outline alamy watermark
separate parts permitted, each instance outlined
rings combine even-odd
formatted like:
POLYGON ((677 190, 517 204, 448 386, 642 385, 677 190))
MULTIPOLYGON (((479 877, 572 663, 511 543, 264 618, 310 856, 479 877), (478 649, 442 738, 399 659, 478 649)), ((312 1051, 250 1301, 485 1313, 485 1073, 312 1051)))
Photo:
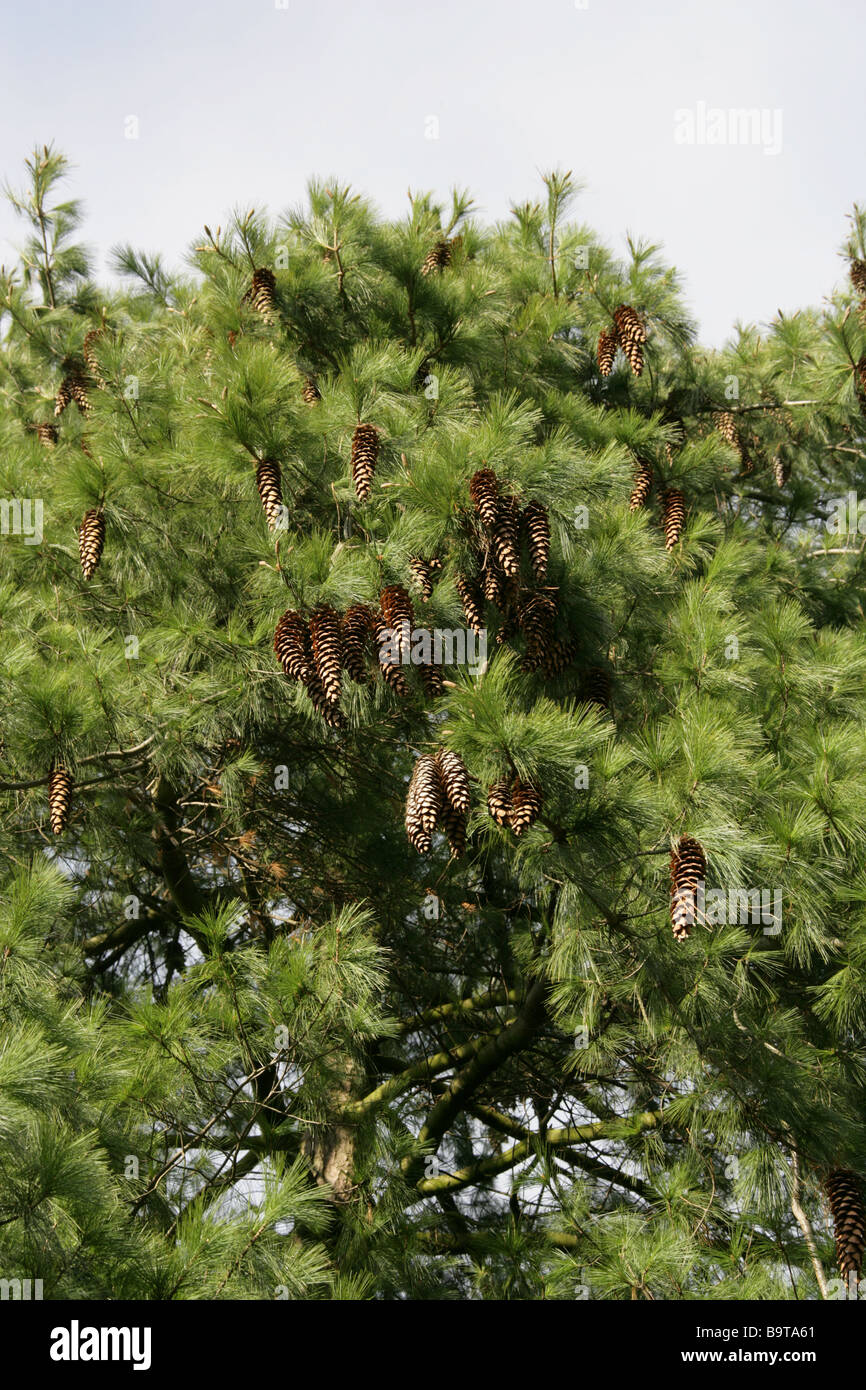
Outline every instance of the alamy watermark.
POLYGON ((777 156, 782 151, 782 111, 778 108, 725 108, 709 107, 705 101, 697 101, 695 108, 679 108, 674 111, 674 142, 683 145, 731 146, 735 145, 761 147, 765 155, 777 156))
POLYGON ((483 671, 487 662, 487 633, 485 628, 479 633, 467 629, 411 628, 407 620, 393 628, 386 629, 384 638, 379 648, 379 660, 384 665, 467 665, 474 676, 483 671))
POLYGON ((3 536, 12 535, 24 537, 24 544, 35 545, 41 544, 43 537, 43 500, 27 498, 0 499, 0 532, 3 536))
POLYGON ((753 888, 707 889, 703 880, 698 880, 695 889, 685 888, 674 895, 674 903, 682 908, 682 920, 690 925, 701 923, 711 926, 726 924, 763 924, 763 934, 769 936, 779 935, 782 927, 782 892, 780 888, 768 889, 753 888))

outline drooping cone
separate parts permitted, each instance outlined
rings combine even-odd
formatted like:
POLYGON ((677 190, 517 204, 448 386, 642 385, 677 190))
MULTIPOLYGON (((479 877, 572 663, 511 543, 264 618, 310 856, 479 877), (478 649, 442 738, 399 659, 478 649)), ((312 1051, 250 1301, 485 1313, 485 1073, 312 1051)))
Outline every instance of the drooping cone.
POLYGON ((440 747, 436 756, 440 771, 442 787, 446 798, 455 811, 462 813, 468 812, 470 805, 470 786, 468 772, 461 758, 450 749, 440 747))
POLYGON ((791 464, 789 459, 785 455, 781 448, 776 454, 773 460, 773 473, 776 484, 779 488, 783 488, 790 478, 791 470, 791 464))
POLYGON ((546 575, 550 550, 550 525, 547 509, 539 501, 531 501, 524 507, 521 518, 522 524, 527 537, 533 573, 538 582, 542 582, 546 575))
POLYGON ((302 387, 302 399, 309 405, 313 405, 321 399, 321 393, 314 378, 309 375, 305 377, 302 387))
POLYGON ((82 350, 84 360, 92 378, 100 389, 104 389, 105 381, 101 373, 99 362, 95 350, 95 345, 103 335, 103 329, 92 329, 85 335, 82 350))
POLYGON ((48 788, 49 823, 53 833, 60 834, 67 824, 71 802, 73 779, 62 765, 54 764, 50 772, 48 788))
POLYGON ((497 506, 499 494, 499 484, 495 473, 490 468, 484 468, 475 472, 470 480, 469 487, 470 498, 476 512, 485 526, 492 529, 497 519, 497 506))
POLYGON ((499 607, 503 607, 506 578, 490 546, 485 548, 480 575, 482 593, 485 600, 493 603, 499 607))
POLYGON ((669 488, 665 490, 662 517, 662 526, 664 530, 666 548, 669 552, 674 549, 681 536, 685 521, 685 502, 684 495, 681 490, 674 488, 669 488))
POLYGON ((581 684, 581 692, 585 700, 590 703, 594 703, 606 710, 610 708, 611 692, 611 681, 607 672, 602 667, 591 667, 584 674, 581 684))
POLYGON ((450 264, 452 253, 451 243, 444 239, 438 240, 428 253, 421 267, 421 274, 426 277, 433 272, 444 269, 450 264))
POLYGON ((678 942, 689 938, 692 925, 698 918, 697 897, 697 884, 704 881, 706 873, 706 857, 702 846, 690 836, 683 836, 671 852, 670 863, 670 878, 671 886, 670 913, 673 935, 678 942))
POLYGON ((244 297, 263 318, 268 323, 272 323, 276 317, 276 280, 273 272, 268 268, 257 268, 253 275, 251 284, 244 297))
POLYGON ((44 422, 36 425, 35 430, 40 443, 47 449, 54 449, 58 436, 57 428, 51 422, 44 422))
POLYGON ((577 649, 576 644, 572 638, 567 637, 563 640, 555 637, 548 643, 547 652, 541 668, 545 676, 553 678, 561 674, 574 661, 577 649))
POLYGON ((556 616, 556 601, 552 594, 545 592, 539 592, 531 596, 518 605, 517 617, 520 628, 526 638, 526 655, 523 662, 524 668, 530 672, 545 666, 552 653, 553 629, 556 616))
POLYGON ((361 423, 355 429, 352 440, 351 459, 352 475, 358 499, 364 502, 369 496, 378 457, 380 440, 378 429, 369 423, 361 423))
POLYGON ((411 648, 411 635, 414 624, 414 611, 410 596, 402 585, 394 584, 383 589, 380 595, 380 606, 386 625, 394 631, 401 656, 411 648))
POLYGON ((620 344, 634 375, 641 376, 643 364, 643 346, 646 341, 646 329, 643 321, 634 308, 625 304, 621 304, 614 310, 614 319, 620 344))
POLYGON ((444 692, 444 680, 441 667, 432 660, 428 662, 421 662, 418 667, 420 677, 426 693, 432 699, 438 698, 444 692))
POLYGON ((634 484, 630 499, 629 510, 633 512, 646 506, 652 489, 654 473, 651 463, 645 459, 640 458, 634 480, 634 484))
POLYGON ((272 459, 265 459, 258 464, 256 472, 256 482, 269 530, 273 531, 278 527, 282 519, 282 504, 281 471, 279 463, 272 459))
POLYGON ((618 340, 616 332, 612 330, 602 330, 599 335, 597 347, 597 359, 600 374, 605 377, 609 376, 612 370, 618 344, 618 340))
POLYGON ((505 828, 510 825, 512 805, 512 779, 506 777, 495 782, 488 788, 487 805, 489 813, 498 827, 505 828))
POLYGON ((862 1185, 858 1173, 841 1167, 832 1169, 825 1178, 824 1185, 833 1221, 837 1262, 843 1279, 847 1279, 852 1274, 859 1281, 863 1265, 863 1253, 866 1246, 866 1210, 864 1206, 862 1185))
POLYGON ((512 793, 512 800, 510 824, 515 835, 519 836, 534 823, 541 811, 542 800, 540 790, 531 783, 521 781, 518 777, 515 781, 512 793))
POLYGON ((393 652, 394 647, 392 627, 381 613, 375 616, 374 636, 378 664, 382 676, 389 688, 402 697, 409 697, 410 689, 401 665, 395 660, 393 652))
POLYGON ((275 653, 287 677, 293 680, 306 682, 310 674, 310 664, 308 654, 308 632, 307 625, 300 613, 288 609, 280 619, 276 627, 273 644, 275 653))
POLYGON ((715 419, 716 429, 725 441, 736 451, 740 458, 742 467, 745 462, 744 449, 735 415, 729 411, 717 412, 715 419))
POLYGON ((87 415, 91 409, 88 393, 88 381, 86 376, 79 367, 72 367, 63 378, 57 392, 54 411, 55 417, 59 417, 73 400, 81 413, 87 415))
POLYGON ((405 812, 405 826, 410 843, 420 854, 429 851, 434 831, 443 805, 443 793, 439 766, 434 756, 425 754, 416 761, 409 784, 405 812))
POLYGON ((853 259, 850 265, 850 277, 853 285, 857 293, 861 295, 866 295, 866 261, 859 259, 853 259))
POLYGON ((466 845, 466 814, 457 810, 446 800, 443 805, 441 816, 442 827, 447 837, 453 858, 460 858, 464 854, 466 845))
POLYGON ((512 497, 500 497, 496 510, 496 519, 492 529, 492 547, 495 558, 506 577, 517 576, 520 568, 520 511, 516 500, 512 497))
POLYGON ((456 575, 455 580, 455 586, 461 599, 467 624, 470 629, 477 634, 482 634, 485 630, 483 614, 483 602, 481 594, 476 585, 461 575, 456 575))
POLYGON ((341 624, 343 665, 351 678, 359 684, 365 684, 367 680, 365 653, 373 631, 374 617, 373 611, 364 604, 351 605, 343 616, 341 624))
POLYGON ((97 509, 91 509, 84 515, 78 532, 80 561, 83 578, 88 581, 94 573, 100 561, 103 549, 105 536, 105 521, 103 513, 97 509))
POLYGON ((419 556, 412 556, 409 561, 408 566, 415 582, 420 590, 423 599, 428 600, 432 595, 434 584, 433 576, 435 571, 434 563, 419 556))
POLYGON ((343 659, 340 617, 330 605, 322 604, 315 609, 310 618, 309 629, 315 668, 327 704, 334 706, 339 703, 341 691, 341 675, 343 659))
POLYGON ((860 357, 855 368, 855 390, 858 397, 861 412, 866 413, 866 353, 860 357))

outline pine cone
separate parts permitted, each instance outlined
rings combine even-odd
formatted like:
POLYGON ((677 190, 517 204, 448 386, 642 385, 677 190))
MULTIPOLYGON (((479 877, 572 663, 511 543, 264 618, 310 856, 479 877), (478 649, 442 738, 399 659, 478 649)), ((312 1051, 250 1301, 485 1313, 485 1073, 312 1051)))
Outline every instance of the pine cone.
POLYGON ((447 267, 451 263, 452 249, 451 243, 444 239, 439 239, 428 253, 421 267, 421 274, 425 277, 435 271, 439 271, 447 267))
POLYGON ((485 467, 475 472, 469 482, 469 494, 475 510, 486 527, 491 528, 495 525, 497 518, 497 506, 499 494, 498 480, 493 470, 485 467))
POLYGON ((609 376, 612 370, 618 344, 618 340, 616 332, 612 330, 602 330, 599 335, 597 347, 597 359, 600 374, 605 377, 609 376))
POLYGON ((411 649, 411 635, 414 625, 414 612, 411 598, 403 586, 396 584, 385 587, 380 595, 380 605, 385 622, 395 633, 401 655, 411 649))
POLYGON ((594 703, 606 710, 610 708, 611 692, 611 681, 607 672, 603 668, 595 666, 588 669, 584 674, 581 684, 583 698, 589 703, 594 703))
POLYGON ((498 827, 507 828, 511 821, 512 799, 512 779, 507 777, 501 779, 494 783, 488 788, 487 801, 488 812, 498 827))
POLYGON ((89 372, 94 381, 100 389, 104 389, 105 381, 101 373, 98 359, 96 355, 95 346, 98 341, 103 335, 103 329, 91 329, 85 336, 82 349, 83 357, 89 372))
POLYGON ((387 685, 398 695, 404 698, 410 696, 410 688, 401 665, 397 664, 389 654, 393 647, 392 626, 385 621, 383 614, 378 614, 375 619, 374 633, 380 672, 387 685))
POLYGON ((440 771, 442 785, 445 796, 456 812, 467 813, 470 806, 470 786, 468 772, 461 758, 449 748, 440 747, 436 756, 440 771))
POLYGON ((681 536, 685 521, 685 504, 684 495, 681 490, 673 488, 667 488, 664 494, 664 499, 662 517, 662 524, 665 534, 666 549, 670 551, 674 549, 681 536))
POLYGON ((330 605, 322 604, 315 609, 310 618, 309 629, 315 668, 327 704, 334 706, 339 703, 341 691, 341 673, 343 661, 342 640, 340 617, 330 605))
POLYGON ((442 808, 441 821, 450 846, 452 857, 459 858, 465 853, 466 841, 466 814, 455 809, 449 802, 445 801, 442 808))
POLYGON ((461 575, 457 575, 455 579, 455 585, 463 606, 465 618, 468 626, 472 631, 479 635, 483 634, 485 630, 483 614, 483 602, 482 597, 476 585, 461 575))
POLYGON ((546 575, 550 550, 550 527, 547 509, 538 501, 529 501, 523 510, 521 518, 523 527, 527 535, 531 561, 534 575, 537 581, 542 582, 546 575))
POLYGON ((574 661, 576 654, 576 643, 568 636, 565 640, 554 638, 549 641, 541 669, 546 677, 551 678, 557 677, 574 661))
POLYGON ((488 546, 485 550, 480 574, 481 588, 484 599, 501 608, 504 603, 504 595, 506 578, 495 557, 488 546))
POLYGON ((824 1179, 824 1186, 830 1207, 834 1229, 837 1262, 843 1279, 847 1280, 851 1273, 859 1281, 863 1265, 863 1253, 866 1246, 866 1210, 864 1206, 862 1185, 859 1175, 850 1169, 838 1167, 831 1170, 824 1179))
POLYGON ((321 399, 321 393, 313 376, 306 375, 302 387, 302 399, 309 405, 313 405, 321 399))
POLYGON ((55 399, 55 417, 59 417, 73 400, 81 413, 87 415, 91 409, 88 393, 88 379, 79 366, 72 366, 62 380, 55 399))
POLYGON ((437 568, 441 571, 441 563, 437 561, 427 560, 419 556, 414 556, 409 559, 408 568, 421 592, 422 597, 426 602, 432 595, 435 582, 433 576, 437 568))
POLYGON ((413 847, 421 853, 429 851, 433 835, 443 804, 443 793, 439 764, 434 756, 425 754, 416 761, 408 788, 405 815, 405 824, 408 838, 413 847))
POLYGON ((426 693, 432 699, 438 698, 444 692, 444 681, 441 667, 432 661, 428 663, 423 662, 419 664, 419 674, 426 693))
POLYGON ((362 423, 355 428, 352 441, 351 459, 352 475, 358 499, 364 502, 369 496, 378 458, 380 442, 378 430, 372 424, 362 423))
POLYGON ((73 783, 70 775, 62 765, 55 763, 51 767, 48 786, 49 822, 53 834, 61 834, 67 823, 70 809, 73 783))
POLYGON ((261 315, 266 323, 272 323, 276 316, 276 280, 273 272, 268 268, 259 268, 254 271, 251 284, 243 298, 250 303, 252 308, 261 315))
POLYGON ((552 655, 553 637, 553 629, 556 616, 556 600, 550 593, 542 592, 533 595, 518 605, 517 614, 518 622, 526 640, 526 656, 523 663, 525 670, 534 671, 544 666, 552 655))
POLYGON ((866 261, 854 258, 851 262, 849 270, 851 281, 857 293, 861 295, 866 295, 866 261))
POLYGON ((492 529, 492 547, 495 558, 506 577, 518 575, 520 567, 520 510, 514 497, 500 497, 496 511, 496 520, 492 529))
POLYGON ((372 635, 375 616, 370 608, 362 604, 351 605, 344 615, 341 623, 342 635, 343 664, 351 679, 360 684, 365 684, 367 680, 365 653, 368 641, 372 635))
POLYGON ((54 449, 58 436, 57 428, 51 422, 44 422, 36 425, 35 430, 40 443, 47 449, 54 449))
POLYGON ((512 793, 512 800, 510 824, 515 836, 519 836, 534 823, 540 813, 542 804, 541 794, 538 788, 531 783, 521 781, 518 777, 515 781, 512 793))
POLYGON ((673 935, 677 941, 683 941, 689 937, 692 923, 697 920, 697 908, 696 895, 698 883, 704 881, 706 873, 706 857, 702 846, 692 837, 682 836, 670 857, 670 873, 671 889, 670 912, 673 935))
POLYGON ((306 622, 298 612, 288 609, 280 619, 276 627, 273 646, 278 659, 287 677, 293 680, 306 682, 310 674, 310 663, 308 653, 308 631, 306 622))
POLYGON ((99 564, 103 549, 105 536, 105 521, 103 513, 97 509, 91 509, 84 515, 79 530, 79 554, 82 573, 85 580, 89 580, 99 564))
POLYGON ((282 519, 282 502, 281 471, 279 463, 272 459, 265 459, 258 464, 256 472, 256 482, 269 530, 273 531, 278 527, 282 519))
POLYGON ((631 306, 622 303, 613 311, 619 342, 635 376, 641 376, 643 364, 643 346, 646 341, 646 328, 641 318, 631 306))
POLYGON ((654 473, 651 463, 645 459, 639 459, 629 506, 631 513, 646 506, 652 489, 654 473))
POLYGON ((773 473, 776 484, 780 489, 783 488, 790 478, 791 470, 791 462, 780 448, 773 460, 773 473))

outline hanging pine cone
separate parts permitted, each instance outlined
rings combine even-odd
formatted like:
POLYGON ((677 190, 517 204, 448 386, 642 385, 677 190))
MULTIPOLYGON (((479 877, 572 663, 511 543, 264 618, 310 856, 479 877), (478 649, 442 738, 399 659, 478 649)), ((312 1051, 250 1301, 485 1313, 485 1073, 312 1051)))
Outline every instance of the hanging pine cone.
POLYGON ((715 419, 715 425, 718 432, 721 436, 739 455, 742 469, 745 464, 745 451, 735 415, 729 411, 717 412, 715 419))
POLYGON ((101 373, 99 363, 94 346, 103 335, 103 329, 91 329, 85 336, 82 349, 83 357, 89 372, 94 381, 100 389, 104 389, 105 381, 101 373))
POLYGON ((280 619, 275 630, 273 646, 277 657, 287 677, 292 680, 306 682, 310 674, 310 666, 308 654, 308 632, 307 625, 300 613, 288 609, 280 619))
POLYGON ((455 586, 461 599, 465 617, 468 627, 474 632, 479 635, 483 634, 485 630, 483 615, 483 602, 481 594, 476 585, 461 575, 456 575, 455 580, 455 586))
POLYGON ((633 512, 646 506, 648 500, 651 493, 654 477, 652 464, 647 459, 639 459, 632 492, 630 497, 629 510, 633 512))
POLYGON ((315 668, 327 704, 336 706, 339 702, 341 691, 341 673, 343 661, 342 640, 340 617, 330 605, 322 604, 315 609, 310 618, 309 629, 315 668))
POLYGON ((251 284, 243 298, 250 303, 251 307, 262 316, 266 323, 272 323, 276 316, 276 280, 273 272, 268 268, 255 269, 251 284))
POLYGON ((863 1266, 863 1253, 866 1246, 866 1210, 864 1206, 862 1185, 858 1174, 850 1169, 838 1167, 831 1170, 824 1179, 824 1187, 830 1207, 834 1229, 837 1263, 842 1277, 847 1281, 851 1273, 858 1282, 863 1266))
POLYGON ((276 530, 282 521, 282 503, 281 470, 278 461, 271 459, 266 459, 259 462, 256 472, 256 482, 269 530, 276 530))
POLYGON ((302 387, 302 399, 309 405, 313 405, 321 399, 321 393, 313 376, 306 375, 302 387))
POLYGON ((81 413, 87 415, 91 409, 88 393, 88 381, 86 376, 79 366, 73 365, 62 380, 56 396, 54 413, 56 417, 60 416, 73 400, 81 413))
POLYGON ((849 271, 852 283, 857 293, 861 295, 866 295, 866 261, 856 258, 851 261, 849 271))
POLYGON ((541 666, 544 675, 549 678, 554 678, 558 676, 573 663, 577 650, 576 644, 572 638, 568 637, 564 640, 555 637, 548 642, 547 651, 541 666))
POLYGON ((541 811, 542 801, 540 790, 534 784, 522 781, 518 777, 515 781, 512 793, 510 824, 515 836, 520 836, 534 823, 541 811))
POLYGON ((51 422, 44 422, 36 425, 35 430, 37 437, 44 448, 53 449, 57 441, 58 435, 57 429, 51 422))
POLYGON ((405 812, 405 826, 410 843, 420 853, 426 853, 430 849, 432 838, 443 804, 443 793, 439 766, 434 756, 425 753, 416 761, 409 784, 405 812))
POLYGON ((447 267, 451 263, 452 249, 451 244, 446 239, 439 239, 428 253, 421 267, 421 274, 425 277, 435 271, 439 271, 447 267))
POLYGON ((352 441, 351 458, 352 476, 359 501, 365 501, 369 496, 378 458, 380 442, 378 430, 372 424, 362 423, 355 428, 352 441))
POLYGON ((506 577, 517 576, 520 568, 520 511, 516 500, 512 497, 500 497, 496 511, 496 518, 491 535, 493 554, 506 577))
POLYGON ((485 601, 490 602, 499 607, 503 606, 504 602, 505 576, 490 548, 486 546, 484 554, 480 573, 481 589, 485 601))
POLYGON ((635 376, 641 376, 643 364, 643 346, 646 341, 646 327, 638 314, 630 305, 622 304, 613 311, 619 342, 635 376))
POLYGON ((523 663, 525 670, 534 671, 546 665, 552 654, 553 631, 556 615, 556 601, 551 593, 541 592, 532 595, 519 604, 517 610, 517 620, 526 640, 526 655, 523 663))
POLYGON ((491 528, 495 525, 497 518, 497 509, 499 494, 499 484, 495 473, 490 469, 485 467, 475 472, 469 482, 469 494, 475 510, 486 527, 491 528))
POLYGON ((704 881, 706 873, 706 857, 702 846, 692 837, 682 836, 670 857, 670 878, 671 888, 670 913, 673 936, 678 941, 683 941, 689 937, 692 923, 696 922, 698 913, 696 896, 698 883, 704 881))
POLYGON ((446 800, 443 805, 441 816, 442 826, 448 840, 451 851, 452 857, 459 858, 465 853, 466 841, 466 814, 458 811, 446 800))
POLYGON ((381 674, 387 685, 398 695, 404 698, 410 696, 410 688, 401 665, 393 658, 394 642, 391 625, 387 623, 383 615, 379 614, 375 619, 374 634, 377 658, 381 674))
POLYGON ((441 668, 436 662, 419 662, 419 673, 425 692, 430 699, 440 698, 444 690, 444 680, 441 668))
POLYGON ((413 556, 409 558, 408 567, 414 580, 421 592, 422 598, 426 601, 432 596, 434 585, 434 567, 433 562, 426 560, 419 556, 413 556))
POLYGON ((467 813, 470 806, 470 785, 468 772, 461 758, 454 751, 441 746, 436 755, 441 777, 442 786, 445 796, 456 812, 467 813))
POLYGON ((612 370, 618 344, 618 340, 616 332, 612 330, 602 330, 599 335, 597 347, 597 359, 600 374, 605 377, 609 376, 612 370))
POLYGON ((488 812, 498 827, 506 828, 510 825, 512 805, 512 779, 506 777, 495 782, 488 788, 487 801, 488 812))
POLYGON ((662 525, 665 535, 666 550, 670 551, 674 549, 681 536, 685 521, 685 502, 684 495, 681 490, 674 488, 667 488, 664 494, 664 499, 662 517, 662 525))
POLYGON ((380 595, 380 606, 385 622, 395 633, 401 655, 411 647, 411 635, 414 624, 414 611, 410 596, 402 585, 394 584, 383 589, 380 595))
POLYGON ((49 825, 54 834, 60 834, 67 824, 70 808, 73 782, 70 775, 62 765, 55 763, 51 768, 48 785, 49 825))
POLYGON ((773 460, 773 473, 776 484, 780 489, 788 482, 791 472, 791 462, 780 448, 773 460))
POLYGON ((530 555, 534 576, 538 582, 542 582, 546 575, 550 550, 550 525, 547 509, 539 501, 531 501, 524 507, 521 517, 522 526, 527 536, 530 555))
POLYGON ((611 681, 607 672, 603 668, 595 666, 590 668, 585 672, 581 681, 581 691, 583 699, 589 703, 593 703, 606 710, 610 708, 611 694, 611 681))
POLYGON ((105 536, 105 521, 103 513, 97 509, 91 509, 84 515, 78 532, 80 561, 83 578, 89 581, 99 564, 103 549, 105 536))
POLYGON ((367 680, 365 657, 368 642, 373 632, 375 614, 364 604, 355 604, 348 609, 341 620, 343 665, 351 678, 359 684, 365 684, 367 680))

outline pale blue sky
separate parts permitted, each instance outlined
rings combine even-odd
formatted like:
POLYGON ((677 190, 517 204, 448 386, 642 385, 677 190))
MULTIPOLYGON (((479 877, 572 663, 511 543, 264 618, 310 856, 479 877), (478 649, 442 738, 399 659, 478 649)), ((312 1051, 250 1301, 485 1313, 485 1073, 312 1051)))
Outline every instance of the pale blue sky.
MULTIPOLYGON (((273 213, 299 201, 308 175, 333 173, 370 195, 385 215, 403 214, 407 186, 446 195, 452 183, 471 188, 486 219, 503 217, 510 204, 539 194, 538 169, 568 167, 587 184, 576 210, 619 253, 626 229, 664 244, 667 256, 680 269, 705 342, 720 345, 737 318, 755 322, 821 299, 845 274, 836 252, 852 202, 866 200, 862 143, 866 120, 866 9, 861 0, 730 0, 587 0, 440 0, 286 0, 161 0, 121 4, 4 0, 0 30, 0 174, 20 184, 21 161, 35 143, 55 139, 77 166, 72 190, 87 202, 87 238, 100 257, 121 239, 177 263, 205 221, 215 226, 233 205, 268 207, 273 213), (781 111, 782 152, 767 156, 760 144, 677 144, 674 112, 709 107, 781 111), (139 140, 125 139, 124 122, 132 114, 141 123, 139 140), (439 119, 439 139, 424 138, 429 116, 439 119)), ((5 205, 0 212, 0 258, 8 263, 17 229, 5 205)))

